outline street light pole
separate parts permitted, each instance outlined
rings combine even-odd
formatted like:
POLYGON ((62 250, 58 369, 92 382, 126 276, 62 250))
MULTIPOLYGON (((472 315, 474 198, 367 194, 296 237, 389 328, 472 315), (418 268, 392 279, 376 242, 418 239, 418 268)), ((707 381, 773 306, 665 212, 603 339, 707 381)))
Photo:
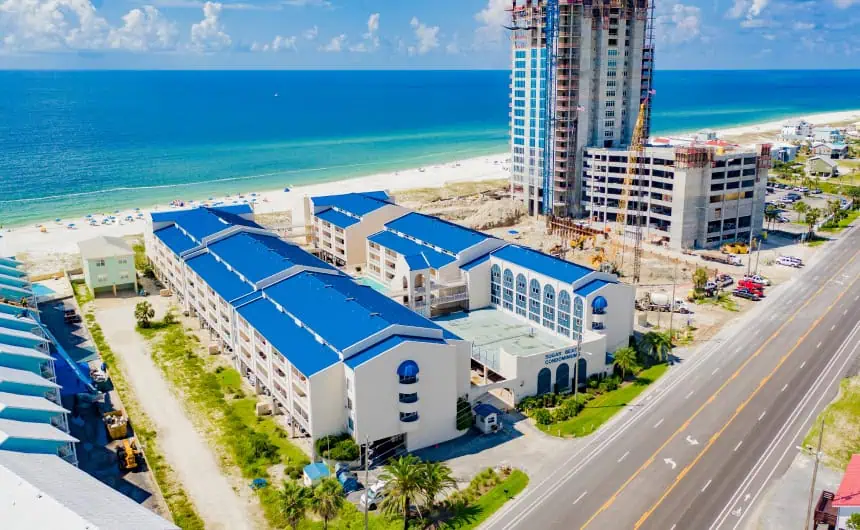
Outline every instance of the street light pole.
POLYGON ((669 337, 670 343, 673 339, 673 319, 675 307, 675 298, 677 281, 676 280, 677 272, 678 260, 675 260, 673 271, 673 280, 672 297, 670 303, 670 314, 669 333, 669 337))
POLYGON ((370 503, 369 491, 369 441, 367 437, 365 439, 365 456, 364 469, 365 499, 366 499, 364 509, 364 529, 368 530, 369 520, 368 508, 370 503))
POLYGON ((822 420, 819 434, 818 445, 815 456, 815 460, 810 488, 806 518, 804 525, 804 530, 808 530, 809 526, 809 523, 812 513, 813 498, 815 490, 815 486, 819 464, 821 452, 822 441, 825 423, 823 418, 822 420))

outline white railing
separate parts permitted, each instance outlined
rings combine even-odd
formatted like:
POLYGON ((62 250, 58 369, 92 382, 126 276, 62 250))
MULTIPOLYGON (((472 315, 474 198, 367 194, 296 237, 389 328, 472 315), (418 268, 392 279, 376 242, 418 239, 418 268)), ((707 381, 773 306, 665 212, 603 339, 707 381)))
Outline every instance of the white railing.
POLYGON ((471 358, 483 365, 495 371, 499 371, 499 350, 491 350, 472 345, 471 358))

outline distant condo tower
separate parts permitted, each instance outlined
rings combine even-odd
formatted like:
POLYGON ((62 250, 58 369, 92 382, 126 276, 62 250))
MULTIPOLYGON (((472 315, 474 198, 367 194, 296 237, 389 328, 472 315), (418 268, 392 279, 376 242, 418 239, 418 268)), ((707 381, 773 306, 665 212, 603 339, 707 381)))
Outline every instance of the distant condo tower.
POLYGON ((524 201, 532 215, 570 216, 579 214, 584 153, 587 147, 613 148, 630 145, 641 101, 647 100, 644 137, 648 138, 650 123, 650 98, 653 64, 653 3, 648 0, 512 0, 510 9, 512 17, 511 134, 511 194, 524 201))

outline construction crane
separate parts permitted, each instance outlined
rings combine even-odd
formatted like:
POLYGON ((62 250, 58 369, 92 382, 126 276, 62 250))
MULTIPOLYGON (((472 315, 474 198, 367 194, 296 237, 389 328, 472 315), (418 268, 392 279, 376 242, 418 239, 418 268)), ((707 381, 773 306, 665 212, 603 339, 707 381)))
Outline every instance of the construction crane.
POLYGON ((619 211, 616 220, 619 233, 622 239, 622 251, 621 255, 622 265, 626 244, 627 213, 631 187, 636 179, 639 183, 636 204, 636 217, 634 221, 633 238, 634 236, 632 284, 638 284, 640 280, 642 227, 642 220, 641 209, 643 189, 641 176, 644 172, 645 146, 646 138, 644 138, 645 120, 651 94, 650 91, 640 105, 639 112, 635 125, 629 151, 626 174, 618 207, 619 211))

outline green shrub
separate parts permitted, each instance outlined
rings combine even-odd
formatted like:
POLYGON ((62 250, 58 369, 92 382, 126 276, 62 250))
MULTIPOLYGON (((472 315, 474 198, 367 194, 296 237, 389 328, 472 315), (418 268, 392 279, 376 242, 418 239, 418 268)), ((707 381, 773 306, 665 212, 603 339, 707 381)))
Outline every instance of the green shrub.
POLYGON ((342 434, 325 436, 319 439, 315 442, 315 449, 317 454, 324 458, 341 461, 352 461, 358 459, 360 454, 360 448, 350 436, 347 432, 342 434))
POLYGON ((583 403, 579 400, 575 400, 571 398, 567 400, 563 403, 561 408, 567 411, 568 417, 573 417, 577 415, 584 407, 583 403))
POLYGON ((619 385, 619 384, 616 378, 611 378, 606 381, 605 380, 606 390, 609 391, 613 391, 617 389, 619 385))
POLYGON ((473 418, 471 406, 467 400, 461 397, 457 399, 457 405, 456 426, 457 430, 464 430, 470 428, 473 422, 473 418))
POLYGON ((547 425, 552 423, 552 416, 550 412, 545 408, 536 409, 533 413, 533 417, 538 424, 543 425, 547 425))
POLYGON ((594 390, 597 389, 599 384, 596 378, 590 378, 587 385, 588 389, 594 390))
POLYGON ((553 410, 552 415, 552 421, 555 423, 565 421, 570 418, 570 413, 568 409, 562 406, 557 408, 553 410))

